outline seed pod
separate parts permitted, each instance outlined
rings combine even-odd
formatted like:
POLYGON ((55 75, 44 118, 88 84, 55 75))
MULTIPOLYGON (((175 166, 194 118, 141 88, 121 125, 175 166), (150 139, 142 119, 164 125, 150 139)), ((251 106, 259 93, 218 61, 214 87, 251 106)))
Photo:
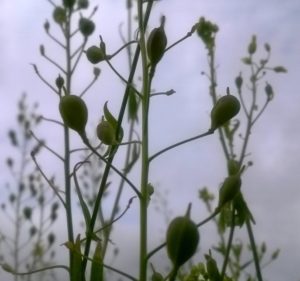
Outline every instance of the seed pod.
POLYGON ((222 281, 221 276, 218 269, 216 261, 209 255, 205 255, 206 261, 207 259, 206 266, 207 271, 209 279, 209 280, 214 281, 222 281))
POLYGON ((159 273, 158 272, 154 272, 151 277, 151 281, 164 281, 164 277, 159 273))
POLYGON ((214 130, 223 125, 236 115, 237 115, 240 109, 240 102, 235 96, 228 94, 219 99, 211 111, 211 130, 214 130))
POLYGON ((248 52, 251 56, 252 55, 256 52, 257 46, 256 41, 256 37, 257 36, 253 35, 250 43, 248 46, 248 52))
POLYGON ((165 17, 162 17, 160 27, 156 28, 153 29, 150 34, 147 43, 147 49, 148 57, 150 61, 151 64, 155 66, 161 59, 163 57, 167 44, 167 39, 166 34, 164 29, 165 17))
POLYGON ((64 79, 59 75, 55 81, 57 88, 60 89, 63 87, 64 83, 64 79))
POLYGON ((199 234, 198 229, 195 223, 187 216, 181 216, 174 219, 169 225, 167 232, 166 243, 168 255, 173 264, 174 269, 178 268, 182 265, 194 255, 196 251, 199 241, 199 234))
POLYGON ((82 34, 86 37, 90 36, 94 31, 95 30, 95 26, 94 22, 89 19, 85 18, 80 18, 79 23, 79 29, 82 34))
POLYGON ((238 161, 237 161, 233 159, 229 159, 227 163, 228 175, 234 175, 238 173, 240 169, 240 165, 239 165, 238 161))
POLYGON ((68 96, 63 96, 60 101, 59 108, 60 113, 65 124, 67 126, 72 129, 76 131, 81 135, 84 135, 85 131, 85 129, 88 117, 88 110, 84 101, 79 97, 75 95, 66 95, 68 96))
POLYGON ((89 4, 88 0, 78 0, 78 3, 77 4, 79 9, 87 9, 89 5, 89 4))
POLYGON ((104 60, 105 59, 105 55, 101 49, 102 48, 100 48, 96 46, 92 46, 88 48, 86 52, 86 55, 88 59, 91 63, 96 64, 104 60))
POLYGON ((238 194, 240 190, 241 184, 240 172, 237 174, 228 176, 224 181, 219 191, 219 199, 218 208, 220 208, 230 201, 234 199, 234 197, 238 194))
POLYGON ((65 22, 66 20, 66 12, 64 8, 59 6, 57 6, 54 10, 53 14, 53 18, 56 23, 61 24, 65 22))
POLYGON ((115 133, 115 131, 112 125, 107 121, 103 119, 102 120, 98 125, 97 128, 97 136, 100 141, 107 145, 112 145, 116 144, 115 133))
POLYGON ((70 9, 73 8, 74 4, 75 4, 76 0, 63 0, 63 4, 65 7, 70 9))

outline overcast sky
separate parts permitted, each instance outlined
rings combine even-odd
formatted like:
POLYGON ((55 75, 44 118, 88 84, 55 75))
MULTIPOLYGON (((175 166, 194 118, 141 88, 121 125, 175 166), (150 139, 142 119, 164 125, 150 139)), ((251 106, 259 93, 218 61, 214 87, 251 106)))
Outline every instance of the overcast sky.
MULTIPOLYGON (((282 65, 288 69, 288 74, 270 74, 267 79, 273 86, 276 96, 265 113, 254 128, 249 148, 254 165, 245 175, 243 187, 246 199, 256 219, 254 230, 258 242, 266 241, 270 250, 281 249, 280 258, 264 271, 268 280, 299 281, 300 224, 299 220, 300 206, 299 170, 300 156, 299 142, 300 138, 300 100, 299 89, 300 59, 300 2, 296 0, 218 0, 212 1, 190 0, 162 0, 156 6, 150 21, 150 27, 156 27, 162 14, 166 15, 166 30, 169 42, 173 42, 185 34, 202 15, 219 25, 220 29, 217 38, 218 94, 224 94, 227 86, 234 90, 234 79, 241 70, 246 76, 247 70, 241 63, 240 58, 246 55, 247 46, 252 35, 257 34, 259 53, 263 57, 263 43, 268 42, 272 48, 271 66, 282 65)), ((48 117, 58 118, 57 98, 35 75, 30 63, 36 63, 41 71, 51 82, 57 77, 57 71, 39 56, 39 44, 45 44, 47 53, 62 59, 61 54, 56 52, 56 46, 44 35, 43 26, 46 19, 51 19, 52 9, 47 0, 0 0, 0 98, 0 129, 0 166, 1 186, 5 180, 7 173, 4 163, 9 145, 6 135, 9 128, 15 124, 16 104, 23 92, 27 92, 32 102, 39 101, 42 114, 48 117)), ((157 91, 175 90, 176 94, 169 97, 158 97, 153 101, 150 116, 150 151, 154 152, 170 144, 205 131, 210 125, 209 113, 211 104, 208 92, 208 82, 201 72, 207 70, 206 52, 200 40, 195 35, 167 54, 157 70, 154 86, 157 91)), ((170 208, 174 211, 172 215, 183 214, 189 201, 193 201, 193 217, 197 220, 203 219, 206 215, 204 207, 196 200, 198 189, 207 185, 215 192, 225 176, 225 166, 217 136, 215 135, 167 153, 154 161, 150 174, 150 180, 158 188, 169 191, 170 208)), ((126 21, 125 0, 103 0, 99 5, 99 12, 95 18, 97 29, 90 40, 90 45, 98 43, 98 34, 102 35, 110 52, 116 50, 120 44, 118 29, 119 24, 126 21)), ((123 86, 111 73, 107 67, 102 68, 102 74, 96 86, 86 97, 90 110, 96 112, 107 99, 111 109, 116 114, 119 107, 123 86)), ((79 92, 91 76, 92 67, 84 61, 80 66, 82 70, 74 85, 74 93, 79 92)), ((134 232, 137 222, 137 202, 130 211, 127 218, 120 225, 120 231, 134 232)), ((58 136, 44 124, 39 133, 47 138, 61 149, 55 140, 58 136)), ((152 227, 161 230, 165 229, 162 218, 156 216, 149 221, 152 227)), ((125 55, 113 61, 125 75, 127 70, 125 55)), ((120 259, 125 267, 134 266, 133 261, 120 259)), ((126 242, 124 252, 131 250, 133 244, 126 242)), ((91 129, 98 117, 88 121, 91 129)), ((154 234, 156 239, 162 239, 163 233, 154 234)), ((209 243, 214 242, 202 235, 203 241, 209 243)), ((137 174, 133 174, 132 178, 138 180, 137 174)), ((136 237, 130 234, 133 243, 136 237)), ((157 242, 150 242, 153 247, 157 242)), ((52 22, 51 27, 56 28, 52 22)), ((210 246, 202 246, 206 249, 210 246)))

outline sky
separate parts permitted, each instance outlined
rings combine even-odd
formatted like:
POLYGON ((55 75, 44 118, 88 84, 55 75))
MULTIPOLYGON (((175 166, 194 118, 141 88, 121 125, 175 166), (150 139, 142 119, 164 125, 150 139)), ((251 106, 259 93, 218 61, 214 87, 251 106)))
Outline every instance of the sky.
MULTIPOLYGON (((198 1, 194 0, 161 0, 156 5, 150 20, 150 28, 158 27, 161 14, 166 16, 166 31, 169 42, 173 42, 187 33, 193 25, 202 16, 218 24, 220 30, 217 36, 216 62, 218 66, 218 95, 224 95, 227 85, 234 92, 234 79, 240 71, 247 77, 247 71, 240 59, 246 55, 247 46, 253 33, 257 36, 259 57, 264 55, 263 45, 267 42, 272 46, 271 66, 282 65, 288 70, 287 74, 268 74, 267 80, 274 87, 275 97, 253 130, 249 147, 249 159, 255 163, 243 177, 243 191, 256 220, 254 229, 257 242, 266 241, 270 251, 280 248, 281 252, 278 260, 263 271, 267 280, 300 281, 299 248, 300 223, 298 217, 300 210, 299 168, 300 156, 300 128, 298 122, 300 115, 299 106, 300 40, 298 35, 300 28, 300 2, 296 0, 247 0, 243 1, 231 0, 198 1)), ((47 53, 59 60, 63 60, 63 55, 44 33, 43 26, 46 19, 51 20, 52 8, 47 1, 22 0, 0 0, 0 35, 0 115, 0 166, 1 186, 8 176, 4 163, 10 147, 7 137, 8 128, 15 125, 16 103, 23 92, 27 93, 30 101, 39 103, 42 114, 50 118, 59 118, 56 96, 35 76, 31 63, 36 63, 40 70, 51 82, 57 77, 58 71, 39 56, 39 46, 44 43, 47 53)), ((157 69, 153 85, 157 92, 173 89, 177 92, 169 97, 157 97, 151 102, 150 121, 150 151, 153 153, 169 145, 207 130, 210 124, 211 101, 208 92, 208 80, 200 73, 208 69, 205 50, 197 35, 193 36, 168 52, 157 69)), ((189 201, 193 201, 192 215, 196 221, 206 217, 205 209, 196 198, 198 189, 206 185, 215 193, 226 174, 225 165, 217 135, 214 135, 176 149, 161 156, 151 165, 150 180, 163 194, 167 192, 168 206, 172 211, 172 216, 183 214, 189 201)), ((125 1, 115 0, 102 0, 95 18, 97 29, 91 37, 88 45, 98 44, 98 35, 101 34, 110 53, 120 47, 119 24, 126 25, 125 1)), ((117 115, 123 86, 107 67, 100 65, 102 72, 98 82, 86 97, 89 109, 96 117, 89 120, 89 132, 92 133, 103 104, 108 100, 110 109, 117 115)), ((124 245, 118 261, 124 268, 132 268, 136 257, 129 259, 126 253, 132 249, 132 241, 139 239, 136 235, 138 205, 136 202, 116 229, 115 240, 124 245), (118 233, 129 233, 119 237, 118 233)), ((150 227, 155 230, 150 242, 152 249, 163 238, 165 227, 163 215, 158 215, 150 206, 150 227)), ((84 60, 79 66, 81 70, 74 82, 74 94, 78 93, 88 82, 93 68, 84 60)), ((43 124, 37 133, 46 138, 59 152, 62 148, 57 139, 60 135, 51 124, 43 124)), ((209 224, 201 233, 204 250, 214 241, 213 227, 209 224)), ((124 52, 113 61, 122 73, 128 73, 124 52)), ((49 157, 49 171, 60 172, 49 157)), ((130 176, 138 182, 138 166, 130 176)), ((128 192, 124 197, 123 206, 132 194, 128 192)), ((74 145, 81 144, 74 133, 74 145)), ((55 30, 55 24, 51 22, 51 29, 55 30)), ((241 231, 241 237, 247 237, 241 231)))

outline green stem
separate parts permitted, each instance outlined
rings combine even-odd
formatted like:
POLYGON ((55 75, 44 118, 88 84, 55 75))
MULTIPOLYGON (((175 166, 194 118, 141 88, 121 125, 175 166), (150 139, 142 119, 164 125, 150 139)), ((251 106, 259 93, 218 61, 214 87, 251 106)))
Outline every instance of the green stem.
POLYGON ((254 262, 257 276, 258 280, 259 281, 263 281, 263 279, 261 271, 259 259, 257 251, 257 249, 254 236, 253 233, 250 220, 248 219, 247 218, 246 223, 247 231, 249 236, 251 248, 253 253, 254 262))
MULTIPOLYGON (((71 189, 70 166, 70 144, 69 129, 64 125, 64 145, 65 149, 64 164, 65 189, 65 193, 66 215, 67 219, 68 239, 70 242, 74 242, 73 226, 72 215, 72 210, 71 189)), ((66 88, 67 94, 71 94, 71 80, 72 76, 71 59, 71 42, 70 37, 71 23, 71 19, 72 13, 69 9, 69 12, 67 18, 65 31, 66 47, 66 88)), ((72 267, 72 262, 73 256, 72 251, 69 251, 69 263, 72 267)), ((74 272, 71 268, 70 273, 74 272)), ((72 275, 71 278, 72 280, 72 275)))
POLYGON ((139 43, 141 51, 142 67, 142 79, 143 83, 142 90, 142 147, 141 152, 142 152, 141 175, 141 187, 140 210, 140 255, 139 259, 140 263, 140 270, 139 281, 146 281, 147 277, 147 229, 148 223, 147 212, 148 202, 147 193, 147 189, 149 173, 149 139, 148 128, 149 106, 150 99, 151 79, 148 71, 147 52, 146 48, 145 29, 144 21, 143 4, 142 0, 137 1, 139 28, 140 36, 139 43))
POLYGON ((232 208, 232 212, 231 223, 230 231, 229 235, 228 240, 225 257, 222 268, 221 277, 221 281, 223 281, 225 276, 227 266, 229 262, 230 251, 232 246, 234 234, 235 226, 235 210, 236 209, 232 208))

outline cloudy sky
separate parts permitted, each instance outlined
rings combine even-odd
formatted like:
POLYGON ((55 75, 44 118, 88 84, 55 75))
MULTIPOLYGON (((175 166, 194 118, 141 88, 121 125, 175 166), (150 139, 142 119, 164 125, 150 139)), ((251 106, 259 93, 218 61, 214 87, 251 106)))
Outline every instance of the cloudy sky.
MULTIPOLYGON (((275 98, 253 130, 249 148, 249 159, 255 163, 244 176, 244 193, 257 222, 254 228, 257 242, 266 241, 270 250, 281 249, 280 258, 263 272, 268 280, 278 280, 299 281, 300 271, 299 267, 300 231, 299 213, 300 209, 299 169, 300 157, 299 97, 300 48, 299 29, 300 2, 296 0, 244 0, 216 0, 212 1, 190 0, 161 0, 156 6, 150 21, 150 27, 157 27, 161 14, 166 15, 166 30, 169 42, 173 42, 185 34, 201 15, 218 24, 220 28, 217 38, 218 91, 221 96, 228 85, 234 93, 234 79, 240 71, 247 76, 247 71, 239 59, 246 55, 247 46, 252 35, 257 35, 259 59, 264 55, 263 43, 268 42, 272 48, 271 66, 282 65, 288 69, 288 74, 271 74, 266 77, 274 88, 275 98)), ((8 175, 4 163, 9 147, 6 135, 8 129, 15 123, 16 103, 23 92, 27 92, 32 102, 39 101, 41 112, 47 117, 58 118, 57 98, 35 75, 30 64, 34 62, 50 81, 54 81, 58 71, 39 56, 39 45, 44 44, 48 53, 59 60, 64 58, 44 34, 43 25, 46 19, 51 20, 52 8, 47 1, 25 0, 0 0, 0 93, 1 99, 0 164, 1 186, 8 175)), ((200 73, 207 70, 206 52, 198 37, 193 36, 167 54, 157 70, 154 86, 157 91, 175 90, 176 94, 169 97, 158 97, 153 100, 150 116, 150 149, 152 153, 170 144, 205 131, 209 127, 210 99, 208 92, 208 80, 200 73)), ((225 165, 217 136, 211 136, 167 153, 154 161, 150 173, 151 182, 163 192, 168 191, 169 206, 174 215, 183 214, 189 201, 193 201, 193 217, 199 221, 206 216, 205 209, 196 198, 198 189, 207 185, 214 193, 225 176, 225 165)), ((90 44, 97 44, 99 33, 103 36, 109 51, 113 52, 120 46, 119 25, 126 22, 125 0, 93 0, 93 4, 100 2, 99 11, 95 17, 97 29, 90 40, 90 44)), ((113 112, 117 114, 123 87, 106 66, 101 67, 102 73, 97 84, 85 98, 91 111, 97 113, 107 99, 113 112)), ((84 61, 80 65, 80 74, 74 83, 74 93, 79 92, 88 82, 92 72, 91 66, 84 61)), ((132 234, 138 222, 136 205, 120 225, 120 231, 128 231, 132 240, 138 239, 132 234)), ((60 149, 56 133, 49 124, 43 124, 39 133, 60 149)), ((150 224, 153 229, 164 231, 163 218, 156 215, 152 207, 150 224)), ((126 76, 127 71, 126 58, 123 54, 113 61, 126 76)), ((134 267, 134 260, 124 260, 120 257, 120 263, 127 268, 134 267)), ((155 239, 162 239, 164 233, 157 231, 150 246, 157 245, 155 239)), ((123 252, 130 251, 132 244, 126 242, 123 252)), ((91 130, 99 116, 89 121, 91 130)), ((202 235, 203 243, 214 242, 202 235)), ((137 169, 131 178, 138 180, 137 169)), ((264 81, 260 88, 263 95, 264 81)), ((56 30, 53 22, 50 27, 56 30)), ((131 196, 130 191, 125 199, 131 196)))

